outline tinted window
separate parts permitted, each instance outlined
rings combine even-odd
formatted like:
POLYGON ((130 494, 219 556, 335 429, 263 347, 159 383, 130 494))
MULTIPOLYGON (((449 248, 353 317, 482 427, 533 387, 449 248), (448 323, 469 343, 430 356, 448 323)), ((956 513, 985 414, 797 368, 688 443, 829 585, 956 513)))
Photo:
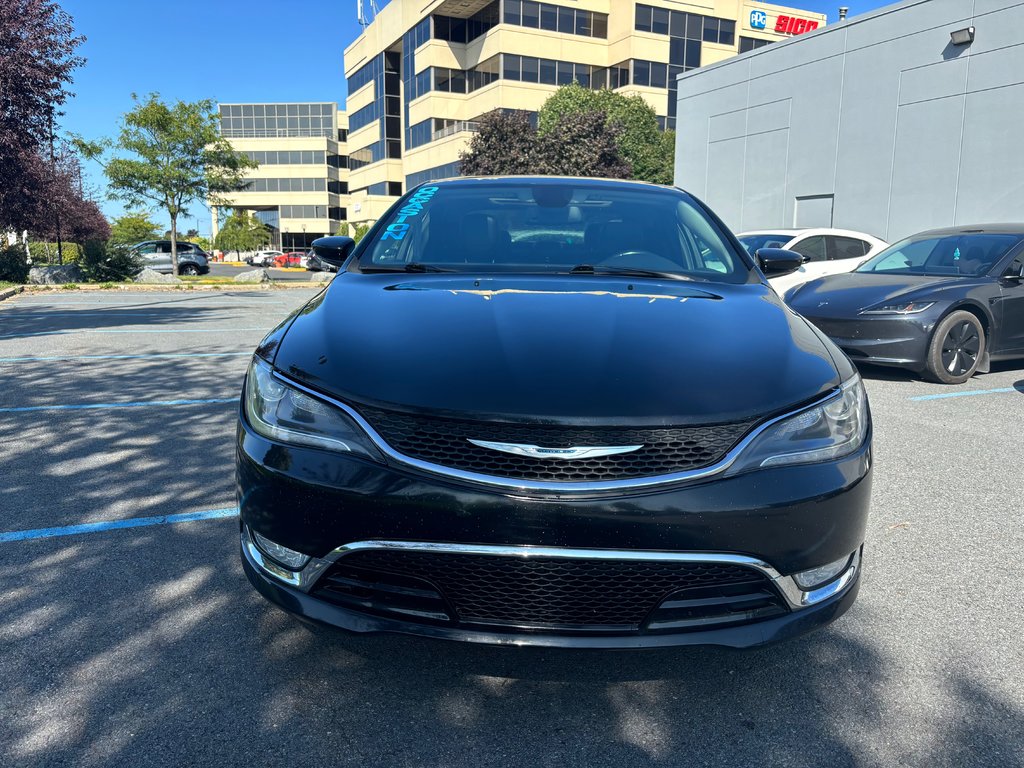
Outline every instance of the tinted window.
POLYGON ((825 238, 821 236, 811 236, 803 239, 789 248, 791 250, 802 255, 808 260, 813 262, 826 260, 826 253, 825 238))
POLYGON ((448 185, 420 187, 390 212, 359 261, 362 269, 401 269, 410 261, 432 265, 446 270, 468 272, 565 272, 578 265, 655 270, 707 280, 739 283, 748 280, 750 269, 717 228, 689 198, 675 191, 609 187, 585 182, 571 183, 448 185))
POLYGON ((845 237, 836 236, 827 238, 830 240, 830 259, 835 260, 840 260, 862 258, 870 248, 868 243, 860 239, 845 237))
POLYGON ((1021 242, 1023 236, 1014 234, 997 234, 977 233, 913 238, 909 238, 886 249, 860 266, 856 271, 892 274, 927 275, 964 275, 975 276, 985 274, 1012 248, 1021 242))
POLYGON ((738 238, 740 242, 752 257, 758 249, 765 248, 784 248, 786 244, 792 239, 792 235, 784 234, 760 234, 756 235, 748 235, 738 238))

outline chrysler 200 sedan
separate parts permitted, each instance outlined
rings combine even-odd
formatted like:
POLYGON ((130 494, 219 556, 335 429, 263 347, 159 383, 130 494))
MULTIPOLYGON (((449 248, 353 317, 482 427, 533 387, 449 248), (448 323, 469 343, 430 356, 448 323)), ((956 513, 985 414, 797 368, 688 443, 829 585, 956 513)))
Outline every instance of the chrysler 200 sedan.
POLYGON ((683 644, 760 645, 803 634, 840 616, 857 596, 870 491, 871 426, 865 390, 852 364, 827 337, 782 303, 764 276, 799 268, 799 254, 763 248, 752 258, 702 202, 679 190, 633 182, 559 178, 506 178, 446 180, 418 186, 396 202, 352 252, 349 238, 323 238, 313 248, 342 266, 331 285, 270 333, 259 346, 248 370, 237 432, 237 480, 243 564, 249 580, 266 598, 299 616, 359 632, 395 632, 487 643, 619 648, 683 644))

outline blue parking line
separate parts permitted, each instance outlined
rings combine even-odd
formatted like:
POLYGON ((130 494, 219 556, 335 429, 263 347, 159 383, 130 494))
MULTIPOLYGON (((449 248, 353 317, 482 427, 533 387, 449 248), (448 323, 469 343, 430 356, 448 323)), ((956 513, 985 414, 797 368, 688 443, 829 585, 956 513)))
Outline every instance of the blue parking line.
POLYGON ((243 356, 252 356, 252 351, 245 352, 193 353, 147 353, 128 355, 80 355, 33 357, 18 357, 0 358, 0 363, 58 361, 79 360, 145 359, 180 358, 197 358, 243 356))
POLYGON ((56 410, 75 410, 129 408, 156 406, 165 406, 238 403, 238 396, 230 398, 181 400, 148 401, 117 403, 60 405, 49 405, 0 408, 0 413, 15 413, 56 410))
POLYGON ((976 390, 916 396, 908 398, 913 401, 925 401, 952 398, 982 395, 1019 392, 1021 391, 1013 387, 985 390, 976 390))
POLYGON ((79 329, 66 329, 18 334, 10 334, 0 335, 0 339, 24 338, 53 335, 72 334, 115 334, 168 333, 231 333, 243 331, 255 331, 266 332, 271 329, 262 327, 256 328, 217 328, 175 329, 171 328, 165 329, 93 329, 89 328, 79 329))
POLYGON ((0 532, 0 543, 95 533, 113 530, 171 524, 233 517, 238 515, 238 508, 232 507, 205 511, 139 518, 133 518, 48 528, 6 532, 0 532))

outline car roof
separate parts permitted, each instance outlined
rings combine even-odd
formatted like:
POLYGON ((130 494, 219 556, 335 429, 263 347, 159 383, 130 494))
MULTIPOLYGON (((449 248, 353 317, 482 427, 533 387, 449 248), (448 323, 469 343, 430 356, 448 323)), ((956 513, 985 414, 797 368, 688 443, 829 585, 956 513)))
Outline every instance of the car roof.
POLYGON ((995 223, 992 224, 966 225, 922 231, 909 236, 910 237, 945 236, 963 234, 1009 234, 1024 235, 1024 224, 1018 223, 995 223))
POLYGON ((522 175, 518 176, 500 176, 456 177, 425 182, 418 186, 436 186, 465 187, 499 185, 514 186, 525 182, 536 185, 563 185, 568 182, 578 183, 585 182, 589 185, 602 187, 630 189, 643 188, 672 192, 683 192, 679 188, 643 181, 586 177, 522 175))
POLYGON ((737 237, 772 235, 784 235, 794 237, 801 235, 824 235, 843 236, 859 238, 868 238, 880 242, 884 242, 879 238, 868 233, 846 229, 821 227, 819 228, 795 228, 789 229, 785 228, 775 229, 756 230, 739 233, 737 237))

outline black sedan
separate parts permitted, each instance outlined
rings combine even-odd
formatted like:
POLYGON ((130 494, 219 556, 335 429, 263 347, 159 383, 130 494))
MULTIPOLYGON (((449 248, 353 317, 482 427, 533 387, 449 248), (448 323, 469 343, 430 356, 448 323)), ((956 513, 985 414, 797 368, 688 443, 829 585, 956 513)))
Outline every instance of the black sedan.
POLYGON ((608 647, 690 644, 759 645, 798 635, 839 617, 856 599, 870 493, 872 428, 864 388, 852 364, 825 336, 783 305, 762 274, 798 269, 800 255, 762 249, 759 266, 703 203, 678 190, 633 182, 532 177, 452 180, 418 187, 396 202, 349 256, 350 238, 324 238, 313 245, 321 256, 343 266, 331 285, 266 337, 257 350, 246 377, 237 433, 237 481, 243 565, 250 581, 269 601, 304 617, 358 632, 399 632, 486 643, 608 647))
POLYGON ((855 361, 907 368, 941 383, 961 384, 977 372, 987 372, 990 361, 1024 357, 1024 224, 941 229, 917 234, 886 249, 851 273, 820 278, 793 289, 785 295, 787 303, 822 330, 855 361))

